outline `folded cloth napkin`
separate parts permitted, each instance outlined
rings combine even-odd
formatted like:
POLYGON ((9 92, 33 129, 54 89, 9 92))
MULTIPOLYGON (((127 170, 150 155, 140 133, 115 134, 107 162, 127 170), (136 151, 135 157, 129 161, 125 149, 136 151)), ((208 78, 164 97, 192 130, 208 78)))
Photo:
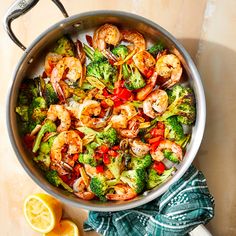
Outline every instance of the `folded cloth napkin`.
POLYGON ((196 227, 201 224, 206 224, 214 215, 214 199, 209 192, 204 175, 193 166, 191 166, 181 179, 174 183, 168 190, 168 191, 158 198, 142 206, 133 209, 115 212, 89 212, 88 220, 84 224, 84 231, 90 231, 95 230, 99 233, 105 236, 141 236, 148 235, 169 236, 186 235, 196 227))

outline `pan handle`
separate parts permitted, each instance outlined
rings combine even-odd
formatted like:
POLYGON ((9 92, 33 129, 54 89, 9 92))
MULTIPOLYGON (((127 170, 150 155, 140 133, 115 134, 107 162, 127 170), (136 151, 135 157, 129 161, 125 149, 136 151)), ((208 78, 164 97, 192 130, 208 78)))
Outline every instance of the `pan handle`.
MULTIPOLYGON (((4 18, 3 22, 5 31, 7 32, 9 36, 22 50, 26 50, 26 48, 19 40, 15 35, 12 30, 11 25, 12 21, 29 11, 32 8, 40 1, 38 0, 17 0, 10 6, 5 15, 4 18)), ((52 0, 60 10, 64 16, 64 17, 68 17, 68 14, 65 9, 60 0, 52 0)))

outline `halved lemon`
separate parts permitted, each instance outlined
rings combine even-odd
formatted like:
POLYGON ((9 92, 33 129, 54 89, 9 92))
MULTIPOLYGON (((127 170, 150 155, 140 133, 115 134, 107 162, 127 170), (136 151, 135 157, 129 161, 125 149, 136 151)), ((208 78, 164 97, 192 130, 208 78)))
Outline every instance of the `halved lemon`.
POLYGON ((39 194, 34 194, 27 197, 24 202, 24 214, 27 221, 33 229, 41 233, 47 233, 51 231, 57 224, 59 224, 62 214, 62 206, 60 202, 51 196, 43 193, 37 193, 39 194))
POLYGON ((50 232, 43 235, 46 236, 79 236, 79 232, 78 228, 76 224, 69 220, 61 220, 61 222, 50 232))

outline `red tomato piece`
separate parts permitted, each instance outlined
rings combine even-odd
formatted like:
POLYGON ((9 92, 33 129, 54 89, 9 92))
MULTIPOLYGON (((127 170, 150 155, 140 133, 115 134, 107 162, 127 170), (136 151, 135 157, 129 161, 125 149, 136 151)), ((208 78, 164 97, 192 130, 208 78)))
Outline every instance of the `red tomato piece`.
POLYGON ((103 163, 105 164, 109 164, 110 163, 110 159, 107 153, 103 154, 103 163))
POLYGON ((126 63, 129 65, 132 64, 133 60, 131 57, 126 63))
POLYGON ((117 107, 123 104, 123 100, 122 102, 119 98, 114 98, 113 103, 114 101, 114 107, 117 107))
POLYGON ((70 181, 68 173, 67 175, 60 175, 60 178, 63 179, 61 180, 67 184, 69 184, 70 181))
POLYGON ((101 159, 103 154, 99 152, 96 152, 95 156, 93 157, 97 160, 100 160, 101 159))
POLYGON ((99 173, 103 173, 104 171, 104 166, 103 165, 100 165, 96 166, 96 172, 99 173))
POLYGON ((148 140, 149 144, 151 144, 155 143, 160 142, 160 140, 163 138, 161 136, 157 136, 157 137, 152 138, 148 140))
POLYGON ((108 146, 104 145, 101 145, 99 148, 98 152, 103 153, 107 153, 109 149, 108 146))
POLYGON ((112 149, 112 150, 116 151, 120 149, 120 146, 118 144, 117 146, 113 146, 112 149))
POLYGON ((103 99, 101 102, 101 106, 104 108, 108 108, 109 106, 103 99))
POLYGON ((151 137, 164 136, 164 129, 160 129, 156 127, 157 128, 153 128, 150 132, 150 134, 153 136, 151 137))
POLYGON ((153 68, 149 69, 146 73, 145 71, 145 76, 148 78, 150 78, 154 72, 154 69, 153 68))
POLYGON ((109 150, 108 153, 110 156, 115 157, 119 155, 118 152, 117 152, 113 150, 109 150))
POLYGON ((164 164, 161 162, 155 161, 153 165, 153 167, 159 175, 163 174, 163 172, 164 172, 166 168, 164 164))
POLYGON ((83 166, 80 164, 76 164, 73 169, 73 170, 75 173, 80 175, 80 170, 79 169, 83 166))
POLYGON ((126 100, 127 100, 131 97, 132 93, 132 92, 125 88, 122 88, 119 94, 116 95, 121 99, 126 100))
POLYGON ((164 123, 159 121, 157 125, 158 130, 159 129, 163 129, 164 131, 165 127, 165 124, 164 123))
POLYGON ((79 154, 77 153, 75 154, 73 154, 72 159, 73 161, 77 161, 79 157, 79 154))
POLYGON ((106 89, 105 87, 103 90, 103 94, 106 98, 107 97, 110 95, 106 89))
POLYGON ((153 151, 154 152, 159 145, 162 139, 160 139, 160 140, 152 144, 151 144, 150 148, 151 152, 153 151))

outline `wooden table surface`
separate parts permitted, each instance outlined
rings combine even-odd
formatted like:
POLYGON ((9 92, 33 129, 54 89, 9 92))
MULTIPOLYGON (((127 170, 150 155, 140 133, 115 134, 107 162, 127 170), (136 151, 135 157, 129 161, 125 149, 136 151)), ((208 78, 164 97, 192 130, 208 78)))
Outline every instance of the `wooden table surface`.
MULTIPOLYGON (((195 163, 204 173, 207 178, 209 187, 216 200, 216 214, 214 219, 207 226, 214 235, 236 235, 236 187, 235 183, 236 175, 236 150, 235 146, 236 134, 235 124, 236 104, 236 75, 235 71, 236 65, 236 26, 236 0, 223 1, 219 0, 197 0, 193 1, 177 0, 108 0, 88 0, 84 1, 74 0, 61 0, 70 15, 86 11, 106 9, 121 10, 138 14, 155 21, 179 39, 190 53, 200 72, 205 87, 207 103, 207 120, 205 136, 201 147, 196 159, 195 163)), ((0 128, 1 132, 0 141, 0 184, 1 188, 0 195, 0 236, 15 235, 20 236, 39 235, 31 230, 23 217, 22 208, 24 198, 29 194, 42 191, 29 177, 18 162, 16 157, 11 147, 6 128, 6 121, 5 117, 7 92, 11 81, 13 71, 22 54, 21 50, 13 43, 1 27, 0 32, 0 69, 1 73, 0 100, 0 128)), ((37 35, 56 22, 62 19, 62 15, 50 0, 41 0, 30 12, 18 19, 13 24, 14 32, 25 45, 29 45, 37 35)), ((82 225, 87 216, 84 210, 65 205, 64 214, 75 221, 80 228, 81 235, 95 235, 95 233, 82 233, 82 225)), ((1 19, 13 0, 0 0, 0 15, 1 19)))

